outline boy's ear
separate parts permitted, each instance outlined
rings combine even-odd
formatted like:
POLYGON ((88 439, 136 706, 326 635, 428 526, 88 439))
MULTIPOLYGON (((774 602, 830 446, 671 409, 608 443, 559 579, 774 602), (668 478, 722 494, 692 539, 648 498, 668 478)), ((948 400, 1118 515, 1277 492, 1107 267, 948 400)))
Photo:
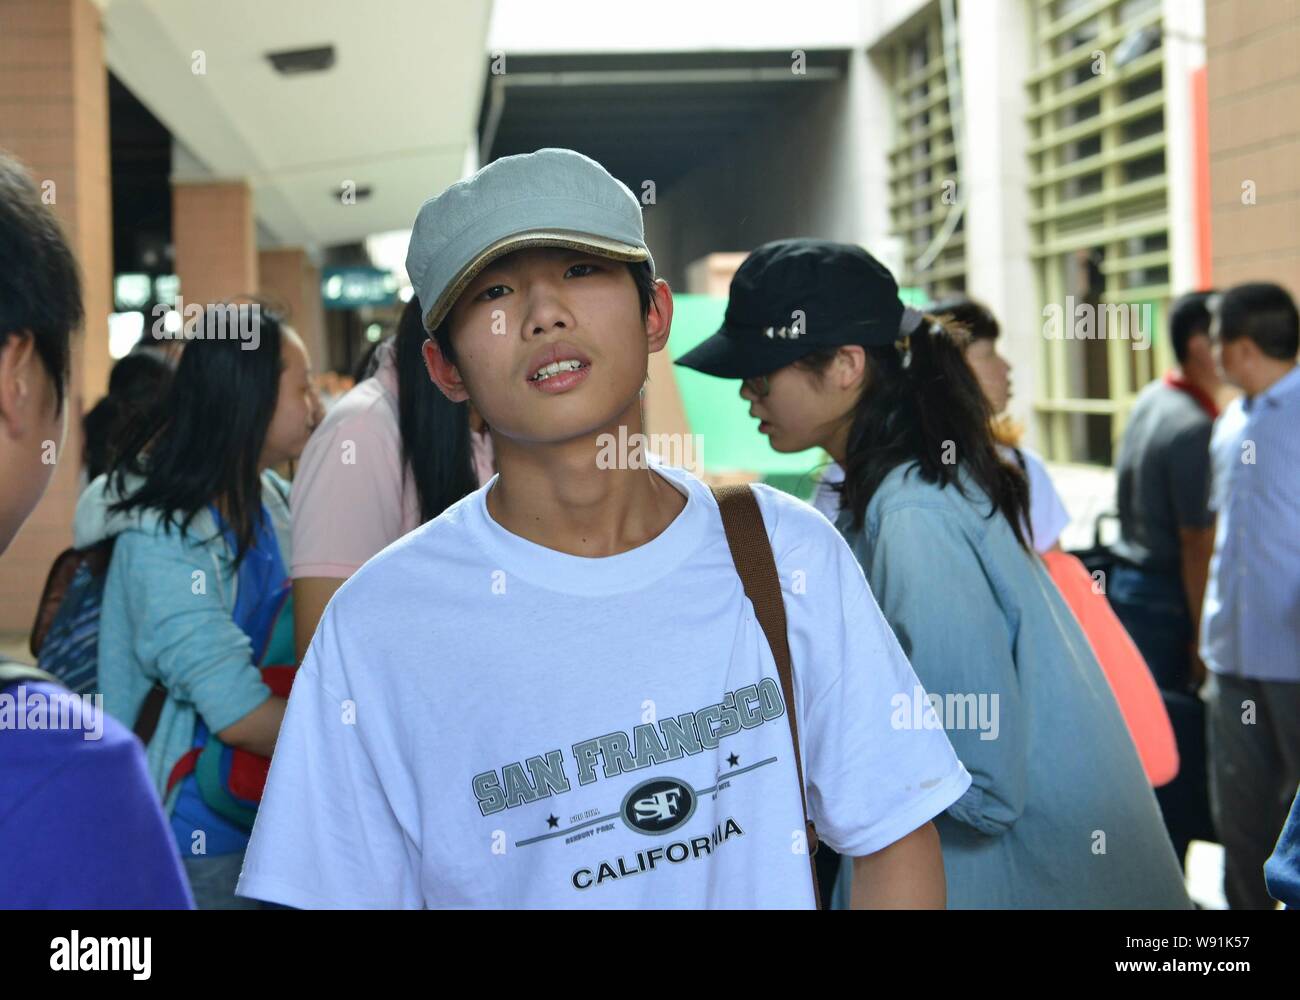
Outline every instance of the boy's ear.
POLYGON ((31 390, 31 379, 39 373, 33 371, 35 356, 35 342, 33 337, 24 331, 0 335, 0 420, 16 440, 25 430, 29 409, 26 404, 31 390))
POLYGON ((655 285, 645 323, 649 353, 654 353, 664 349, 670 332, 673 309, 673 301, 671 289, 664 279, 655 279, 655 285))
POLYGON ((423 354, 427 370, 431 380, 452 403, 465 402, 469 397, 456 366, 446 359, 435 340, 428 338, 423 345, 423 354))

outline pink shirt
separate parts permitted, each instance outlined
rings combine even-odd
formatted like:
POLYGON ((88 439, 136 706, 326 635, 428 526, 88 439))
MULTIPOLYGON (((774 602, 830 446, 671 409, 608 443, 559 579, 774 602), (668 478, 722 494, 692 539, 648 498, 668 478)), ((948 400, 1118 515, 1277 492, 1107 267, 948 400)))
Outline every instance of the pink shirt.
MULTIPOLYGON (((311 437, 301 457, 292 486, 292 577, 346 578, 378 552, 420 524, 418 496, 409 471, 402 462, 396 372, 392 349, 388 347, 373 377, 363 380, 334 404, 311 437)), ((471 432, 473 458, 480 486, 494 474, 490 435, 471 432)))

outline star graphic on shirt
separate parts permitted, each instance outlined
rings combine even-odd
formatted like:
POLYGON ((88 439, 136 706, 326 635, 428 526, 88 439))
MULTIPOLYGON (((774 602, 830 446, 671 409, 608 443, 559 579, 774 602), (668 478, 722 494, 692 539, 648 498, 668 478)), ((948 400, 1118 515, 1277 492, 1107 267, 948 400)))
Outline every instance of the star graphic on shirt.
POLYGON ((733 752, 727 759, 730 767, 734 767, 738 765, 739 759, 737 755, 733 752))
POLYGON ((558 817, 552 814, 547 818, 548 827, 553 829, 558 827, 558 817))

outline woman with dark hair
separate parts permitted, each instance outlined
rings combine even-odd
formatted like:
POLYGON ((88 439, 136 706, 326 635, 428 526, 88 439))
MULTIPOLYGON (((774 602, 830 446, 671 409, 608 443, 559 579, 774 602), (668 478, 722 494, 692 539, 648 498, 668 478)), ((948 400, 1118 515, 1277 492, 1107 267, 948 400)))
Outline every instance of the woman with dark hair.
POLYGON ((992 430, 1003 454, 1015 461, 1025 474, 1029 485, 1029 507, 1028 522, 1033 546, 1039 553, 1059 549, 1059 537, 1069 522, 1069 515, 1048 474, 1045 463, 1037 453, 1020 445, 1023 428, 1006 413, 1011 396, 1010 364, 996 351, 1001 328, 995 316, 983 303, 964 296, 955 296, 935 302, 928 311, 963 327, 969 335, 965 356, 989 405, 993 417, 992 430))
POLYGON ((84 458, 86 481, 92 481, 110 467, 134 422, 144 417, 164 394, 172 373, 171 367, 160 353, 150 350, 131 353, 116 362, 111 370, 108 393, 83 417, 84 441, 84 458))
POLYGON ((490 438, 481 420, 467 403, 452 403, 431 384, 422 353, 428 336, 421 322, 419 301, 413 297, 403 310, 395 338, 378 346, 372 375, 357 384, 332 407, 305 450, 294 481, 292 497, 294 619, 297 656, 301 660, 328 601, 343 582, 373 555, 488 481, 494 473, 490 438))
MULTIPOLYGON (((1029 511, 1025 526, 1031 543, 1040 553, 1059 549, 1059 536, 1069 522, 1069 515, 1051 480, 1043 461, 1036 453, 1020 444, 1023 428, 1005 412, 1011 396, 1010 364, 996 351, 1001 327, 992 312, 982 303, 964 296, 954 296, 938 301, 929 307, 930 313, 959 327, 966 336, 964 354, 989 405, 992 433, 1002 455, 1016 463, 1025 475, 1029 489, 1029 511)), ((835 463, 823 471, 813 504, 834 522, 838 515, 840 498, 836 485, 843 481, 843 470, 835 463)))
POLYGON ((733 279, 724 330, 680 360, 706 373, 743 379, 741 393, 775 450, 791 453, 820 445, 845 469, 838 524, 922 685, 916 702, 884 706, 895 729, 944 728, 973 780, 966 794, 937 818, 951 907, 1188 907, 1181 873, 1123 719, 1083 634, 1052 584, 1027 537, 1028 489, 1021 469, 1001 455, 989 427, 992 411, 966 359, 968 332, 902 306, 892 274, 857 246, 793 239, 763 246, 747 259, 733 279))
POLYGON ((247 906, 233 895, 258 795, 235 779, 266 767, 283 717, 287 691, 273 693, 262 667, 292 661, 287 601, 288 514, 286 485, 271 469, 298 456, 320 416, 302 340, 273 315, 247 304, 212 308, 190 330, 170 387, 148 419, 137 423, 109 472, 92 482, 78 502, 74 532, 78 548, 115 538, 100 610, 98 668, 105 710, 130 724, 150 715, 156 719, 147 747, 150 774, 168 813, 198 906, 212 908, 247 906))

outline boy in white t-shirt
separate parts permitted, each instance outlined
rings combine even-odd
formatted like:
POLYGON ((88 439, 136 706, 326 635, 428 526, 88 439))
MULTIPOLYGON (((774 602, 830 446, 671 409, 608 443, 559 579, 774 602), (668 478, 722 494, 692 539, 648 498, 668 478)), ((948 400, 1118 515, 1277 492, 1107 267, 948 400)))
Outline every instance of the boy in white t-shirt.
MULTIPOLYGON (((735 569, 716 503, 707 486, 683 470, 646 465, 636 447, 649 353, 664 348, 671 324, 672 293, 654 274, 636 197, 595 162, 570 150, 548 149, 496 161, 421 207, 406 263, 433 335, 425 351, 431 378, 451 400, 471 399, 491 429, 499 473, 490 483, 368 561, 331 600, 296 679, 240 882, 241 894, 297 907, 812 907, 814 899, 791 735, 773 656, 735 569)), ((774 489, 755 486, 785 601, 808 810, 821 839, 854 863, 855 906, 943 906, 946 888, 938 839, 930 820, 958 799, 971 783, 844 542, 820 513, 774 489)))

